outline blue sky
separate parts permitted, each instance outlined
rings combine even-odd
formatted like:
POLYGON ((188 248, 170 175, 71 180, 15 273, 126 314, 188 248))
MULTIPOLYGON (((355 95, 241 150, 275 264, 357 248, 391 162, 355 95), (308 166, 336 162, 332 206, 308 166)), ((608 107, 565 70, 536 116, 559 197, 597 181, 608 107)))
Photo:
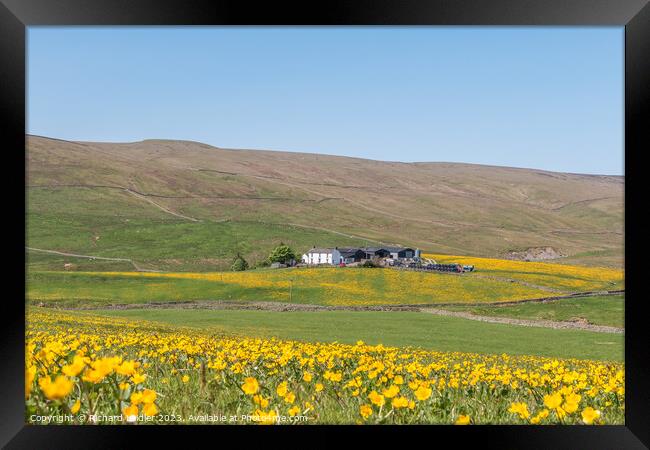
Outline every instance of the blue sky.
POLYGON ((154 138, 194 140, 221 147, 300 151, 396 161, 453 161, 582 173, 623 174, 624 136, 624 31, 622 27, 358 27, 350 28, 328 27, 29 27, 28 32, 28 133, 72 140, 128 142, 154 138))

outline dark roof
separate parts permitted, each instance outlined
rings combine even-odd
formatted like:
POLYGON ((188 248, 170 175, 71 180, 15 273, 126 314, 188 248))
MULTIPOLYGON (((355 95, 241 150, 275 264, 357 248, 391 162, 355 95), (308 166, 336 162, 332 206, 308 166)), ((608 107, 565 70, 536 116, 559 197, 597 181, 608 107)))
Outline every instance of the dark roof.
POLYGON ((392 246, 388 247, 384 247, 384 248, 392 253, 395 252, 400 252, 405 250, 409 250, 414 251, 414 249, 407 247, 395 247, 392 246))
POLYGON ((313 248, 309 249, 306 253, 330 253, 334 250, 338 250, 342 256, 353 256, 359 251, 367 253, 375 253, 382 250, 391 253, 395 253, 400 252, 405 250, 409 250, 414 251, 414 248, 406 247, 386 246, 384 247, 364 247, 360 248, 354 247, 325 248, 313 248))
POLYGON ((365 247, 360 249, 362 250, 369 253, 374 252, 376 252, 380 250, 385 250, 385 248, 383 247, 365 247))
POLYGON ((361 249, 357 248, 340 248, 338 249, 342 257, 349 257, 354 256, 359 252, 363 252, 361 249))

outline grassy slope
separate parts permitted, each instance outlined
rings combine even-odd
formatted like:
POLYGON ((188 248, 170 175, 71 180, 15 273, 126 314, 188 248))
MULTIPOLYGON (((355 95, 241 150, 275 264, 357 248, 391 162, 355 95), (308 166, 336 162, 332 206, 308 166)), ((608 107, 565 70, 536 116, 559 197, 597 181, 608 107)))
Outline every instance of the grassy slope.
POLYGON ((487 276, 488 278, 506 280, 512 279, 533 284, 539 286, 543 286, 568 292, 583 292, 592 290, 617 290, 624 289, 624 271, 620 269, 593 267, 575 266, 564 264, 556 264, 545 262, 530 262, 463 256, 424 254, 424 257, 432 258, 439 263, 455 263, 466 264, 475 266, 477 276, 487 276))
POLYGON ((518 305, 498 306, 447 307, 447 309, 462 311, 468 311, 474 314, 499 317, 507 317, 525 319, 542 319, 562 321, 567 321, 577 318, 586 319, 590 324, 624 327, 624 309, 625 305, 624 295, 610 296, 590 297, 570 299, 547 303, 526 303, 518 305))
POLYGON ((243 334, 248 336, 271 337, 309 341, 352 343, 361 340, 369 344, 383 344, 389 346, 412 346, 443 351, 455 351, 497 354, 502 353, 539 355, 555 357, 621 361, 623 357, 623 336, 619 335, 567 330, 521 327, 477 322, 458 318, 436 316, 418 313, 332 311, 328 312, 296 312, 185 310, 112 310, 93 312, 97 314, 162 322, 186 326, 217 329, 225 332, 243 334))
POLYGON ((616 265, 622 262, 623 223, 622 208, 623 179, 619 177, 577 175, 463 164, 429 163, 406 164, 309 154, 219 149, 197 143, 178 141, 147 141, 130 144, 77 143, 33 137, 28 138, 28 237, 31 245, 55 250, 98 251, 140 260, 158 269, 200 271, 223 267, 239 249, 253 262, 265 255, 278 240, 290 241, 301 251, 313 245, 352 245, 360 242, 313 228, 305 237, 295 228, 274 230, 272 223, 314 226, 383 242, 404 244, 439 253, 497 256, 511 249, 550 245, 586 264, 616 265), (122 190, 109 188, 60 187, 68 184, 125 187, 155 196, 147 197, 167 209, 202 220, 196 223, 173 215, 122 190), (230 219, 232 228, 242 228, 241 234, 213 223, 230 219), (179 242, 179 235, 185 236, 181 244, 174 246, 169 241, 179 242), (183 249, 196 249, 190 256, 183 249))
MULTIPOLYGON (((237 252, 243 254, 252 262, 265 258, 273 247, 283 242, 297 248, 309 248, 315 245, 343 246, 366 245, 370 242, 324 231, 288 225, 252 222, 222 222, 206 221, 195 223, 169 215, 146 203, 142 205, 138 200, 122 192, 102 192, 86 189, 39 190, 29 190, 29 209, 27 233, 27 246, 35 248, 96 256, 134 259, 141 267, 163 270, 204 271, 228 268, 237 252)), ((28 262, 33 270, 62 270, 64 263, 73 263, 81 270, 102 270, 96 265, 90 266, 87 260, 76 258, 30 252, 28 262)))
POLYGON ((316 304, 351 305, 420 304, 463 302, 475 303, 514 300, 547 296, 548 292, 514 283, 480 279, 469 274, 463 275, 398 271, 390 269, 337 268, 292 269, 213 273, 132 273, 28 272, 28 299, 33 301, 50 300, 59 301, 68 305, 103 302, 118 303, 140 303, 156 301, 203 300, 230 300, 275 301, 316 304), (288 294, 292 283, 291 300, 288 294))

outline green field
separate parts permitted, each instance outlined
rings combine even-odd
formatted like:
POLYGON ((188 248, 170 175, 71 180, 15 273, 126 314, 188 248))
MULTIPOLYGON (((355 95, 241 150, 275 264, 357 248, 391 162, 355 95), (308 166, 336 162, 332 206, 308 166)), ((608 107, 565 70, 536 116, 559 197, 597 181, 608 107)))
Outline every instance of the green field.
POLYGON ((281 338, 314 342, 336 342, 352 344, 360 340, 370 344, 382 344, 388 346, 411 346, 442 351, 456 351, 495 354, 501 353, 615 361, 623 361, 623 335, 581 331, 512 326, 479 322, 458 318, 437 316, 414 312, 361 312, 339 311, 315 312, 280 312, 224 310, 134 310, 93 310, 94 314, 136 319, 215 330, 242 335, 268 338, 273 336, 281 338))
POLYGON ((614 296, 599 296, 568 299, 545 303, 524 303, 517 305, 491 306, 450 306, 445 309, 460 311, 466 311, 477 315, 537 320, 541 319, 559 321, 568 321, 582 318, 591 324, 624 328, 625 308, 625 299, 623 294, 614 296))
MULTIPOLYGON (((350 238, 339 234, 308 228, 268 222, 207 220, 199 222, 191 222, 165 213, 153 206, 121 191, 105 189, 32 189, 28 191, 27 247, 91 256, 132 259, 142 268, 171 271, 209 271, 229 269, 234 257, 239 253, 246 256, 251 264, 263 260, 280 241, 302 251, 315 246, 356 246, 373 245, 374 241, 350 238)), ((99 264, 85 259, 28 251, 28 267, 37 270, 62 270, 65 263, 74 263, 76 270, 104 270, 108 267, 118 270, 133 270, 133 265, 103 261, 99 264)))
MULTIPOLYGON (((103 308, 114 304, 186 301, 265 301, 337 306, 464 304, 460 309, 483 315, 536 319, 570 320, 579 318, 595 324, 623 326, 624 296, 565 300, 553 303, 492 307, 488 303, 555 296, 563 293, 623 289, 623 178, 444 163, 395 163, 308 154, 221 149, 193 142, 152 140, 128 144, 84 143, 29 137, 27 153, 26 228, 27 250, 27 304, 103 308), (254 270, 238 273, 228 271, 235 256, 241 254, 255 267, 282 241, 300 254, 311 247, 402 245, 416 247, 442 261, 475 264, 476 272, 460 275, 353 268, 254 270), (548 245, 568 256, 550 264, 504 261, 509 252, 548 245), (114 261, 53 254, 48 251, 124 260, 114 261), (570 261, 592 267, 570 267, 570 261)), ((255 311, 179 310, 146 309, 103 312, 228 331, 317 341, 370 342, 399 346, 410 345, 444 350, 543 355, 622 360, 622 335, 501 325, 418 313, 336 311, 283 313, 255 311)))
POLYGON ((112 303, 139 303, 173 301, 214 300, 274 301, 326 305, 376 305, 498 302, 548 296, 550 292, 514 283, 483 279, 467 274, 426 273, 374 268, 298 268, 275 270, 271 269, 240 272, 206 273, 166 273, 104 272, 29 272, 27 280, 27 296, 30 301, 55 301, 68 305, 112 303))

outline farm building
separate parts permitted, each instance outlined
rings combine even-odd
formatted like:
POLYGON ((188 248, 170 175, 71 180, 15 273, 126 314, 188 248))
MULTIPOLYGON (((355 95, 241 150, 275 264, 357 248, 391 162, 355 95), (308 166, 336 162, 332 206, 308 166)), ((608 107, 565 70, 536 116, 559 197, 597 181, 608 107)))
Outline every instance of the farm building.
POLYGON ((361 249, 365 254, 365 259, 381 258, 390 256, 390 251, 384 248, 378 247, 366 247, 361 249))
POLYGON ((416 252, 413 248, 391 247, 384 247, 384 249, 390 252, 390 257, 394 259, 407 258, 412 258, 416 256, 416 252))
POLYGON ((342 262, 347 264, 360 261, 365 258, 365 253, 362 249, 356 248, 338 248, 342 259, 342 262))
POLYGON ((332 265, 337 265, 343 263, 348 264, 368 259, 383 258, 403 259, 418 256, 418 251, 411 248, 395 247, 374 247, 352 248, 351 247, 319 248, 314 247, 302 256, 302 262, 311 265, 327 264, 332 265))
POLYGON ((308 264, 312 265, 327 264, 339 264, 341 261, 341 254, 337 248, 318 248, 314 247, 302 256, 302 262, 308 264))

